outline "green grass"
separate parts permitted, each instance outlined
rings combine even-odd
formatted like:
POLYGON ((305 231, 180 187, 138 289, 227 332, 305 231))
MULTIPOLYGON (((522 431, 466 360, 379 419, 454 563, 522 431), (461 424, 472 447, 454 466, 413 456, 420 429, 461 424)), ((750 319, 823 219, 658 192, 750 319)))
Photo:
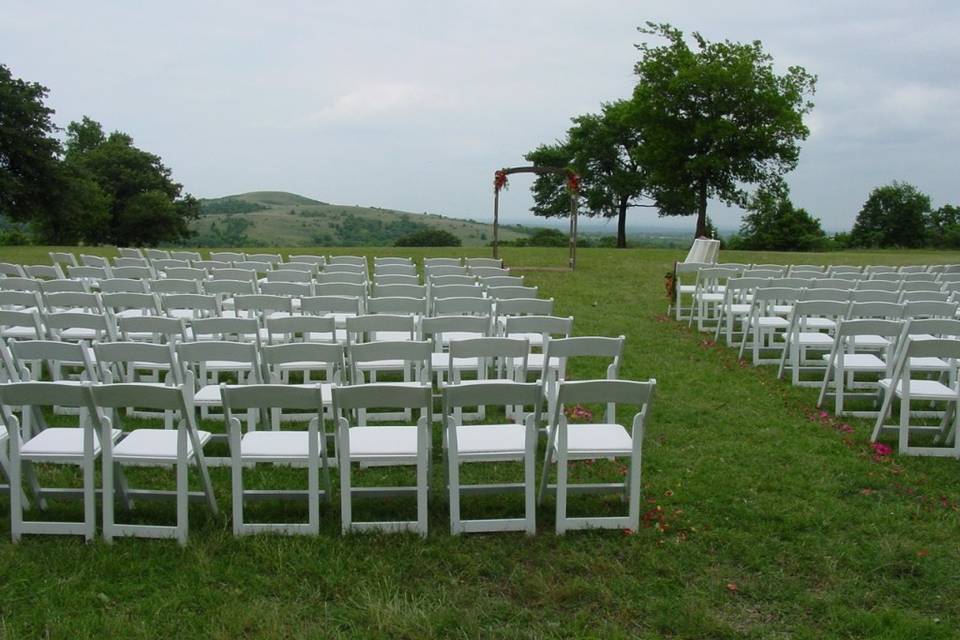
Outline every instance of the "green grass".
MULTIPOLYGON (((664 317, 663 275, 682 252, 646 250, 584 250, 576 273, 533 271, 526 278, 556 299, 556 313, 574 315, 576 334, 627 335, 624 378, 658 378, 658 390, 644 448, 644 525, 631 536, 618 531, 553 534, 553 499, 538 511, 538 534, 531 539, 519 534, 450 536, 439 464, 430 505, 430 537, 424 541, 410 535, 339 535, 338 501, 323 507, 319 538, 231 537, 229 519, 229 474, 222 468, 212 472, 223 514, 213 518, 198 504, 191 507, 191 538, 185 550, 167 541, 122 540, 111 546, 68 538, 31 536, 15 547, 5 537, 10 527, 5 496, 0 504, 0 638, 43 637, 422 637, 955 638, 960 624, 960 489, 956 459, 873 458, 867 443, 869 423, 853 420, 850 434, 812 413, 816 392, 777 381, 771 368, 742 367, 732 351, 664 317)), ((899 264, 958 261, 956 254, 888 252, 805 255, 723 252, 729 261, 899 264)), ((504 253, 511 267, 560 266, 564 250, 507 248, 504 253)), ((613 514, 624 506, 614 500, 592 495, 572 503, 573 508, 613 514)), ((48 248, 3 248, 0 259, 44 263, 48 248)), ((497 514, 517 504, 514 497, 470 501, 472 513, 497 514)), ((300 478, 297 472, 265 469, 249 477, 261 486, 300 478)), ((172 503, 141 504, 136 517, 173 519, 172 503)), ((300 506, 258 505, 256 515, 280 518, 304 513, 300 506)), ((390 516, 409 512, 412 503, 398 500, 366 508, 390 516)), ((615 465, 576 466, 579 475, 617 477, 615 465)), ((507 464, 470 473, 488 479, 513 472, 507 464)), ((77 504, 56 504, 53 515, 78 517, 77 504)), ((384 253, 420 256, 450 252, 392 249, 384 253)), ((573 369, 576 378, 597 375, 595 370, 573 369)), ((360 472, 361 480, 381 473, 373 469, 360 472)))

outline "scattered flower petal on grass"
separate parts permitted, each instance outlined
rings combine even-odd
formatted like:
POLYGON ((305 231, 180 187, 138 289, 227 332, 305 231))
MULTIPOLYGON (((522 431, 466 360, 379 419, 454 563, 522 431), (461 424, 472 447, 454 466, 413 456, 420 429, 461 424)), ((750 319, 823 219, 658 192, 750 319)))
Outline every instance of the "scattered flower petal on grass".
POLYGON ((888 456, 893 453, 893 449, 888 445, 883 443, 875 442, 871 443, 871 447, 874 452, 877 456, 888 456))
POLYGON ((729 592, 734 593, 738 592, 738 587, 737 583, 734 582, 730 582, 726 584, 726 588, 729 592))

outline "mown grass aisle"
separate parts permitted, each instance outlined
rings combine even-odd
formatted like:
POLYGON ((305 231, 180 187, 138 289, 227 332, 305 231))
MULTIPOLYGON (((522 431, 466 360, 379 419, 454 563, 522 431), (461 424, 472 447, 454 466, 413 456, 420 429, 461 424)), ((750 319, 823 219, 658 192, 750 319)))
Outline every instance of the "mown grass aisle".
MULTIPOLYGON (((441 464, 435 466, 428 540, 405 535, 340 537, 338 503, 323 507, 322 534, 318 538, 232 537, 229 524, 229 473, 213 470, 219 500, 227 515, 211 518, 199 505, 191 509, 190 544, 183 550, 170 541, 122 540, 110 547, 62 537, 28 537, 17 547, 9 542, 9 501, 0 496, 0 637, 61 637, 543 637, 821 638, 826 637, 953 638, 960 627, 960 531, 958 516, 960 461, 877 456, 867 444, 868 421, 838 421, 813 411, 816 390, 792 388, 770 369, 741 366, 734 351, 667 318, 662 278, 679 254, 667 251, 582 250, 577 273, 530 271, 526 279, 556 300, 556 315, 575 315, 575 335, 627 335, 623 378, 658 378, 658 389, 644 447, 644 525, 636 532, 584 532, 555 537, 552 498, 538 511, 538 536, 515 534, 450 536, 441 464)), ((914 263, 957 261, 956 254, 887 253, 814 255, 734 254, 723 259, 763 262, 914 263)), ((507 249, 505 258, 512 267, 562 265, 563 250, 507 249)), ((625 507, 615 499, 593 496, 571 505, 614 512, 625 507)), ((142 505, 148 516, 173 517, 173 504, 142 505)), ((617 474, 616 466, 598 462, 597 469, 579 465, 576 474, 617 474)), ((474 506, 489 512, 517 506, 511 497, 474 506)), ((45 248, 31 257, 0 252, 0 259, 44 262, 45 248)), ((587 366, 572 371, 580 379, 603 374, 587 366)), ((69 504, 62 511, 74 518, 80 510, 69 504)))

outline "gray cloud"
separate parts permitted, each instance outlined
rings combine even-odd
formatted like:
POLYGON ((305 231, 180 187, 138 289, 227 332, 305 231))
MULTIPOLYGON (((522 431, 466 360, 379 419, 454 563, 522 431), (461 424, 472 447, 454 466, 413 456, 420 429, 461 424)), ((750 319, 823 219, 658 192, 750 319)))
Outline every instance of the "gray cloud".
MULTIPOLYGON (((616 1, 562 2, 273 2, 174 2, 145 6, 121 2, 5 2, 0 29, 0 59, 20 77, 46 84, 60 126, 85 114, 133 135, 139 145, 161 155, 187 189, 200 197, 265 188, 288 190, 334 202, 368 204, 483 218, 490 216, 492 170, 522 162, 524 152, 562 136, 572 116, 597 109, 601 102, 629 95, 639 25, 649 20, 670 22, 686 31, 700 30, 709 39, 761 40, 781 68, 798 63, 820 77, 815 107, 799 168, 789 178, 795 200, 833 229, 848 228, 871 188, 895 179, 911 181, 940 203, 960 201, 955 184, 960 136, 960 92, 952 78, 960 63, 960 51, 953 45, 960 22, 960 5, 951 1, 901 2, 635 2, 616 1)), ((517 176, 504 203, 506 216, 530 218, 528 182, 517 176)), ((736 227, 740 212, 716 205, 711 214, 722 226, 736 227)), ((638 209, 635 221, 655 222, 653 213, 638 209)), ((691 219, 668 224, 694 225, 691 219)))

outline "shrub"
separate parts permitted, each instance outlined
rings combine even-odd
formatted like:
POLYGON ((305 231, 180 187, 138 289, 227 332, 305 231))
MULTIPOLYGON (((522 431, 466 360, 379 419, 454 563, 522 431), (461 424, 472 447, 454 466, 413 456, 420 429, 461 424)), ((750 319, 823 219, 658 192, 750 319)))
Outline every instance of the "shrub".
POLYGON ((448 246, 461 246, 462 243, 460 238, 447 231, 439 229, 427 229, 396 239, 395 246, 404 247, 448 246))

